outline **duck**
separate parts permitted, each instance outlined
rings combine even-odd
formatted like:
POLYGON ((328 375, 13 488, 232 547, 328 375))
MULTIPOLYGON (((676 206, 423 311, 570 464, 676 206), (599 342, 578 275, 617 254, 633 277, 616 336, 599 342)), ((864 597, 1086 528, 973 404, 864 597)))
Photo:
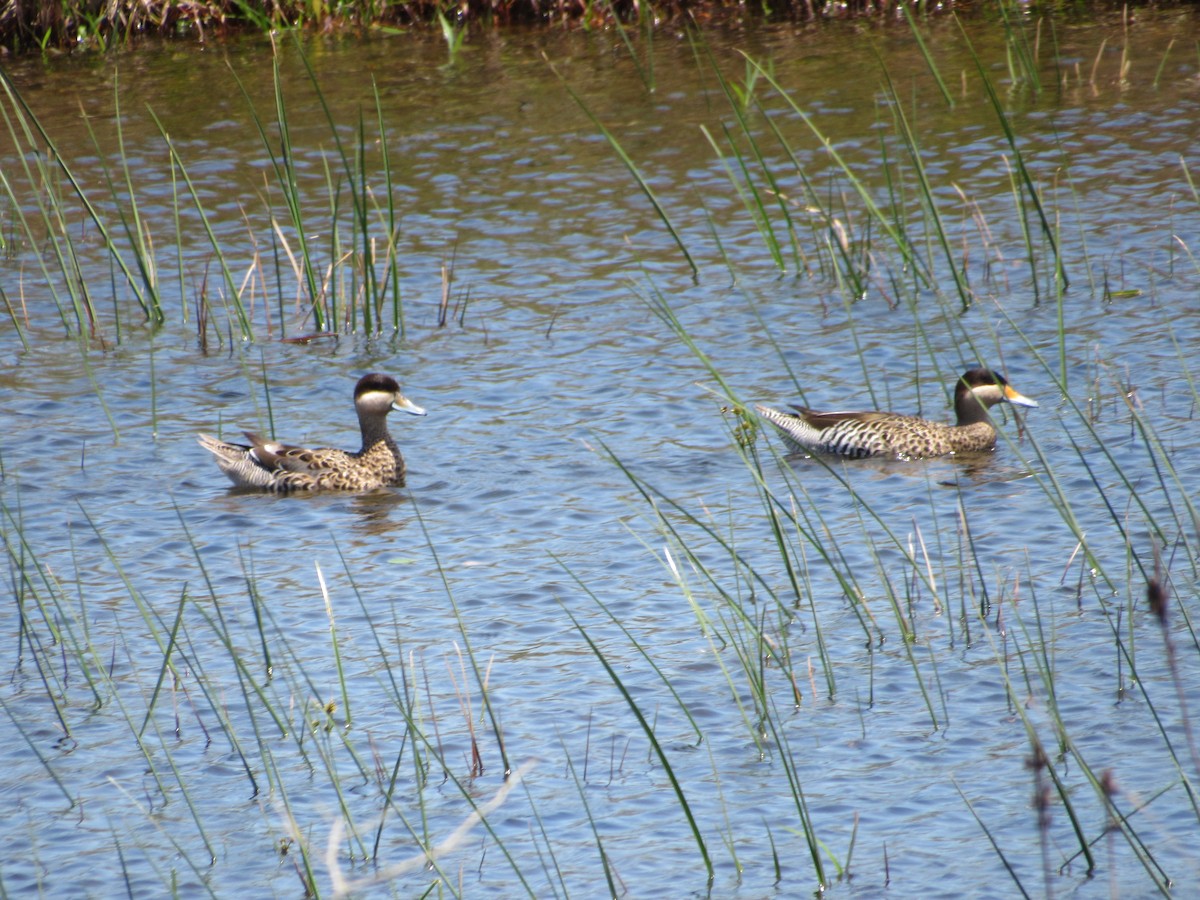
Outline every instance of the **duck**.
POLYGON ((794 405, 795 414, 756 404, 757 413, 778 430, 788 448, 796 452, 825 454, 847 458, 892 457, 903 459, 932 458, 960 453, 989 451, 994 448, 998 433, 987 410, 999 403, 1035 408, 1038 403, 1013 389, 1003 376, 988 368, 978 367, 967 370, 956 382, 954 404, 956 423, 951 425, 914 416, 882 411, 852 411, 821 412, 794 405))
POLYGON ((355 386, 354 401, 362 436, 362 447, 357 453, 331 448, 311 449, 265 440, 253 432, 243 432, 250 445, 227 442, 202 433, 198 435, 198 444, 215 455, 218 467, 237 487, 261 489, 280 494, 320 490, 364 492, 387 486, 405 486, 406 465, 398 447, 387 428, 387 415, 392 409, 423 417, 427 412, 403 395, 397 382, 390 376, 372 372, 360 378, 355 386))

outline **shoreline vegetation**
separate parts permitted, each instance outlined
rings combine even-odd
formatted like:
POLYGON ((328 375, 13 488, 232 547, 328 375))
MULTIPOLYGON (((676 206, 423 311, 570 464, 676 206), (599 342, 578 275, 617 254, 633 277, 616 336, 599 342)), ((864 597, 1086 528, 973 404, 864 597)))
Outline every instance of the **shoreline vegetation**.
MULTIPOLYGON (((919 15, 985 8, 994 4, 954 0, 775 0, 668 0, 655 4, 633 0, 417 0, 172 0, 0 0, 0 56, 32 52, 100 51, 127 46, 143 37, 207 42, 246 34, 294 30, 317 34, 387 32, 439 27, 533 25, 589 29, 636 23, 642 25, 690 19, 701 23, 751 17, 779 20, 808 21, 864 17, 904 19, 902 6, 919 15)), ((1047 9, 1091 14, 1108 5, 1069 0, 1036 4, 1047 9)))
MULTIPOLYGON (((608 127, 588 98, 635 89, 633 68, 584 92, 558 81, 608 146, 629 182, 561 183, 586 203, 640 190, 645 202, 618 206, 596 241, 613 286, 585 259, 580 283, 614 305, 607 317, 656 317, 631 332, 652 378, 684 359, 649 401, 686 382, 713 393, 710 406, 682 394, 670 408, 726 418, 728 438, 634 446, 633 425, 587 433, 588 455, 555 457, 544 471, 508 460, 455 486, 440 466, 472 445, 429 451, 428 486, 408 497, 299 512, 227 499, 209 480, 196 492, 170 433, 249 396, 272 434, 276 358, 298 371, 407 354, 474 417, 466 365, 480 346, 522 354, 590 297, 532 301, 517 316, 486 320, 447 240, 437 318, 432 267, 413 251, 415 227, 455 228, 456 212, 406 219, 405 179, 382 91, 356 104, 330 103, 302 44, 285 67, 269 56, 187 89, 238 91, 227 115, 257 182, 230 204, 210 189, 231 167, 205 153, 221 136, 184 141, 116 77, 100 85, 113 104, 80 116, 88 137, 34 114, 58 95, 27 104, 0 65, 0 107, 9 143, 0 177, 0 325, 14 410, 0 445, 0 535, 10 586, 9 687, 0 693, 10 788, 28 791, 7 829, 0 895, 125 883, 130 894, 166 896, 385 893, 396 896, 775 895, 920 893, 929 884, 1018 896, 1164 896, 1196 879, 1199 827, 1200 511, 1187 436, 1200 406, 1188 300, 1200 279, 1194 244, 1200 176, 1183 152, 1157 195, 1122 204, 1167 157, 1154 126, 1177 122, 1196 64, 1167 62, 1176 39, 1131 49, 1098 27, 1061 54, 1052 27, 1016 0, 941 7, 996 19, 923 43, 923 2, 909 25, 930 78, 830 52, 847 79, 870 79, 875 149, 856 153, 838 138, 840 111, 810 112, 811 90, 774 75, 771 58, 711 53, 698 33, 686 57, 647 47, 703 83, 709 176, 656 174, 654 152, 680 131, 608 127), (999 466, 857 471, 784 457, 749 410, 759 366, 807 402, 790 338, 843 342, 878 407, 871 376, 882 362, 947 382, 960 359, 1018 359, 1049 413, 1023 434, 1007 428, 999 466), (1060 85, 1089 113, 1063 131, 1024 99, 1060 85), (989 165, 960 178, 937 157, 957 137, 989 165), (514 479, 467 516, 458 497, 508 467, 514 479), (589 496, 563 516, 544 517, 532 504, 556 502, 587 480, 589 496), (263 347, 354 340, 353 352, 263 351, 263 347), (1089 142, 1086 124, 1133 111, 1144 112, 1089 142), (1124 315, 1122 344, 1107 346, 1097 320, 1124 315), (403 344, 456 323, 464 340, 403 344), (1004 27, 981 57, 970 38, 1004 27), (1102 175, 1115 183, 1099 198, 1082 197, 1102 175), (61 357, 41 356, 39 343, 62 340, 61 357), (946 127, 956 103, 975 118, 946 127), (727 310, 731 323, 692 325, 727 310)), ((544 415, 532 407, 469 438, 481 454, 544 415)), ((582 430, 613 389, 598 397, 573 386, 559 398, 582 430)), ((512 375, 530 390, 597 363, 579 358, 564 370, 512 375)), ((571 287, 573 257, 547 244, 545 270, 571 287)), ((103 47, 122 47, 155 29, 126 22, 103 47)), ((223 35, 253 34, 244 2, 223 35)), ((1115 7, 1054 6, 1087 21, 1115 7)), ((323 12, 290 30, 321 35, 323 12)), ((584 319, 589 346, 614 340, 584 319)), ((430 6, 433 29, 461 11, 430 6)), ((598 373, 634 371, 628 354, 598 373)), ((505 21, 494 11, 462 31, 505 21)), ((752 18, 760 7, 720 7, 752 18)))
MULTIPOLYGON (((361 33, 473 23, 481 26, 534 25, 604 29, 615 24, 672 21, 687 17, 702 21, 747 15, 804 20, 898 14, 898 0, 701 0, 666 0, 652 5, 641 0, 415 0, 187 0, 43 0, 37 2, 0 0, 0 53, 81 49, 106 50, 145 37, 209 41, 250 33, 299 30, 311 33, 361 33)), ((915 0, 913 8, 943 11, 965 5, 954 0, 915 0)))

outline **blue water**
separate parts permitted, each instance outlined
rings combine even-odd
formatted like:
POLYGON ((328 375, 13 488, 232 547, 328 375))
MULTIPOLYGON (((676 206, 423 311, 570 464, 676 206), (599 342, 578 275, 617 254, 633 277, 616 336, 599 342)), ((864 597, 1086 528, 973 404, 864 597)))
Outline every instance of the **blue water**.
MULTIPOLYGON (((148 328, 85 214, 67 224, 100 317, 92 340, 64 335, 72 314, 45 229, 23 236, 6 201, 0 494, 10 590, 3 884, 8 893, 297 896, 310 875, 317 893, 472 895, 794 896, 818 889, 809 830, 832 894, 908 896, 1149 895, 1163 875, 1184 886, 1197 875, 1199 816, 1180 783, 1199 774, 1183 705, 1200 695, 1195 612, 1195 397, 1187 357, 1196 340, 1196 200, 1191 188, 1195 61, 1167 47, 1175 19, 1147 12, 1127 35, 1118 22, 1056 23, 1061 76, 1044 46, 1041 94, 1010 83, 998 28, 970 25, 1055 230, 1072 288, 1057 302, 1050 251, 956 26, 934 21, 928 36, 955 104, 948 107, 906 31, 837 24, 824 29, 750 28, 706 35, 725 78, 746 80, 741 48, 766 61, 880 204, 897 201, 932 281, 923 285, 797 114, 759 78, 747 119, 787 200, 798 242, 779 268, 704 129, 741 179, 723 130, 737 121, 712 69, 685 40, 655 39, 652 92, 613 35, 509 32, 472 38, 460 63, 446 66, 442 43, 413 36, 312 44, 307 52, 342 141, 373 133, 378 89, 395 184, 404 333, 280 343, 315 328, 287 254, 297 240, 250 108, 276 142, 270 54, 261 45, 146 49, 100 62, 14 63, 8 72, 108 221, 117 213, 103 174, 119 175, 114 95, 139 212, 152 239, 167 322, 148 328), (877 407, 947 417, 946 382, 978 359, 998 367, 1041 407, 1002 416, 997 451, 974 459, 822 465, 759 436, 756 467, 735 440, 734 402, 877 407), (370 495, 281 498, 233 492, 193 435, 265 430, 291 442, 354 446, 353 380, 365 371, 388 371, 430 415, 392 422, 410 469, 407 489, 370 495), (865 40, 877 45, 921 141, 921 156, 972 303, 963 309, 865 40), (241 338, 212 246, 146 105, 178 150, 249 311, 255 339, 241 338), (565 91, 565 80, 635 162, 697 266, 696 275, 612 146, 565 91), (1167 642, 1143 600, 1157 550, 1172 602, 1167 642), (785 136, 826 211, 812 209, 800 177, 765 125, 768 115, 785 136), (481 826, 455 831, 505 786, 505 764, 522 778, 481 826), (1128 829, 1110 832, 1098 779, 1108 770, 1128 829), (860 298, 831 247, 844 234, 865 290, 860 298), (1035 735, 1063 788, 1029 765, 1035 735), (1090 878, 1068 811, 1096 856, 1090 878), (1049 823, 1040 831, 1034 797, 1046 787, 1049 823), (202 295, 212 309, 202 341, 195 311, 202 295), (1118 79, 1122 46, 1136 64, 1118 79)), ((332 241, 328 181, 341 165, 325 114, 293 48, 281 54, 293 149, 314 258, 345 302, 358 284, 332 241)), ((26 214, 35 200, 6 136, 4 169, 26 214)))

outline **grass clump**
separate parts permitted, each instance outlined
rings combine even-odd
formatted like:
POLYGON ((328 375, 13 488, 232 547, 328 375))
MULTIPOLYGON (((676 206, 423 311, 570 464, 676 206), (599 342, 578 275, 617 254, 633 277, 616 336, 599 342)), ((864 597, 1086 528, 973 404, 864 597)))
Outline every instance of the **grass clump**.
MULTIPOLYGON (((268 176, 256 195, 262 207, 243 211, 251 255, 235 257, 225 224, 218 225, 189 169, 194 165, 151 109, 169 158, 173 233, 164 237, 144 215, 137 178, 122 161, 116 172, 103 163, 101 187, 86 185, 77 177, 68 154, 42 126, 10 78, 0 72, 4 120, 20 164, 0 176, 14 219, 14 251, 39 249, 29 254, 48 290, 63 332, 89 345, 104 347, 122 343, 130 326, 154 330, 169 320, 191 324, 203 352, 235 342, 271 339, 300 342, 343 335, 405 336, 401 283, 404 261, 400 216, 379 93, 373 91, 373 109, 359 111, 350 140, 345 137, 302 50, 295 48, 328 127, 330 143, 320 175, 301 177, 290 144, 289 100, 277 50, 273 69, 274 107, 269 114, 258 109, 231 69, 230 78, 242 90, 253 126, 260 135, 268 176), (76 237, 81 230, 97 233, 101 265, 111 270, 111 299, 103 302, 86 276, 95 249, 76 237), (180 274, 181 297, 175 302, 163 287, 164 272, 180 274), (329 198, 324 208, 304 201, 312 193, 329 198), (190 281, 195 293, 189 299, 181 288, 190 281), (192 246, 197 237, 207 248, 192 246)), ((6 297, 9 315, 27 346, 31 320, 6 297)), ((118 84, 114 89, 116 156, 125 159, 118 84)), ((101 161, 111 155, 99 136, 90 131, 93 147, 101 161)))
MULTIPOLYGON (((1027 361, 1045 407, 1027 431, 1007 426, 997 455, 891 469, 785 457, 752 415, 747 389, 717 361, 684 301, 649 284, 637 297, 709 386, 708 413, 727 427, 704 466, 636 462, 600 443, 649 564, 621 584, 637 598, 613 597, 562 557, 561 636, 488 644, 491 634, 517 632, 494 567, 442 566, 437 527, 465 545, 457 504, 413 511, 428 551, 404 578, 376 563, 403 528, 352 536, 353 545, 311 536, 311 566, 278 579, 298 602, 280 603, 261 551, 246 543, 215 557, 193 533, 209 514, 181 511, 178 590, 151 598, 86 509, 79 532, 101 557, 47 561, 19 506, 1 505, 0 531, 17 613, 19 671, 29 696, 0 696, 0 711, 66 805, 92 810, 98 790, 71 753, 48 753, 37 725, 70 747, 100 720, 135 745, 139 789, 106 827, 121 855, 158 861, 164 895, 183 877, 221 894, 221 858, 229 811, 204 804, 205 796, 238 797, 282 873, 258 877, 308 894, 364 892, 383 882, 403 896, 639 894, 635 868, 683 893, 820 891, 851 878, 864 893, 919 892, 929 881, 927 838, 1010 879, 1016 894, 1042 897, 1107 875, 1122 893, 1163 893, 1191 872, 1164 823, 1200 824, 1192 718, 1197 514, 1187 473, 1162 420, 1102 351, 1082 358, 1070 337, 1069 285, 1098 284, 1053 185, 1025 155, 1020 123, 990 90, 975 87, 1009 166, 997 200, 941 184, 923 158, 922 110, 881 76, 881 172, 866 171, 762 62, 747 57, 741 84, 719 70, 694 36, 695 57, 712 67, 729 121, 703 132, 774 291, 784 274, 829 288, 797 330, 819 331, 820 311, 840 318, 851 372, 872 386, 869 338, 882 334, 920 383, 946 382, 964 356, 1027 361), (411 637, 422 617, 403 602, 425 574, 450 638, 422 643, 411 637), (551 656, 550 678, 517 698, 515 666, 551 656), (606 778, 591 769, 598 720, 613 722, 606 778), (540 765, 525 764, 529 718, 541 729, 540 765), (1101 633, 1104 651, 1079 661, 1076 643, 1101 633), (1016 293, 991 268, 1016 257, 1016 293), (950 825, 906 829, 953 806, 950 825), (1039 515, 1015 522, 1005 509, 1014 499, 1039 515), (1055 299, 1039 337, 1032 336, 1044 296, 1055 299), (562 718, 545 717, 546 694, 564 699, 562 718), (483 598, 458 599, 475 577, 483 598), (114 582, 92 593, 98 570, 114 582)), ((403 333, 398 217, 382 196, 391 163, 365 150, 384 129, 378 101, 346 132, 320 102, 331 135, 320 211, 303 203, 303 173, 291 162, 291 90, 277 64, 267 109, 247 105, 268 156, 252 266, 231 257, 180 151, 161 127, 178 188, 174 219, 196 221, 211 258, 199 297, 170 301, 133 177, 116 166, 96 197, 41 147, 47 140, 15 92, 8 93, 9 128, 30 161, 9 196, 43 188, 52 200, 25 215, 18 230, 40 246, 62 333, 88 347, 173 316, 193 316, 200 348, 268 337, 403 333), (121 296, 109 305, 82 286, 71 215, 99 232, 121 296)), ((591 117, 669 237, 668 252, 689 287, 710 275, 696 233, 620 141, 591 117)), ((720 314, 748 323, 744 340, 803 393, 805 375, 749 287, 722 295, 720 314)), ((1188 359, 1179 346, 1171 364, 1196 400, 1188 359)), ((532 584, 533 562, 514 560, 513 581, 532 584)), ((517 553, 541 554, 542 541, 519 535, 517 553)), ((967 894, 981 872, 951 872, 967 894)), ((730 281, 749 283, 722 251, 730 281)), ((452 319, 445 274, 441 322, 452 319)))
MULTIPOLYGON (((822 703, 852 704, 859 711, 865 737, 898 713, 948 740, 980 726, 976 704, 954 685, 999 684, 999 705, 987 720, 1023 753, 998 753, 1010 785, 1022 784, 1031 827, 1015 835, 983 807, 998 791, 987 776, 954 775, 950 783, 1021 896, 1053 895, 1080 875, 1164 895, 1193 869, 1162 824, 1175 815, 1200 821, 1194 784, 1198 764, 1189 698, 1177 653, 1181 632, 1193 658, 1199 646, 1191 622, 1169 629, 1167 609, 1187 615, 1188 603, 1168 604, 1172 576, 1195 597, 1197 514, 1177 454, 1154 417, 1112 359, 1092 358, 1083 376, 1069 330, 1081 287, 1103 285, 1086 250, 1100 239, 1058 203, 1059 172, 1050 177, 1029 156, 1021 129, 969 45, 976 91, 1008 153, 1008 208, 935 183, 922 154, 920 104, 899 96, 886 70, 880 76, 892 131, 883 138, 885 172, 871 171, 840 151, 817 117, 773 75, 770 64, 748 59, 747 90, 715 70, 732 124, 705 131, 767 268, 819 279, 842 297, 850 337, 857 340, 866 298, 885 298, 888 312, 904 322, 896 347, 913 346, 917 370, 953 371, 961 359, 1025 359, 1049 397, 1062 396, 1057 420, 1031 420, 1029 429, 1003 429, 1000 451, 1012 459, 1011 492, 1032 492, 1041 535, 1067 540, 1069 553, 1049 560, 1047 547, 1021 530, 997 533, 998 503, 984 463, 977 472, 968 460, 931 464, 926 503, 898 512, 867 464, 782 457, 774 437, 762 434, 741 389, 685 323, 684 302, 670 302, 651 284, 642 300, 692 357, 728 419, 728 442, 744 465, 738 486, 666 488, 604 447, 600 452, 629 481, 649 535, 645 546, 660 559, 718 669, 726 703, 795 804, 785 827, 804 840, 806 870, 819 890, 854 866, 887 884, 888 854, 863 863, 861 822, 829 821, 811 799, 831 781, 803 765, 817 742, 822 703), (1111 637, 1106 678, 1118 700, 1136 691, 1139 711, 1125 709, 1157 760, 1147 790, 1123 786, 1148 774, 1096 735, 1111 727, 1106 713, 1088 702, 1104 688, 1080 677, 1066 637, 1077 614, 1111 637), (1020 288, 1035 311, 1050 299, 1056 331, 1032 338, 1035 317, 1014 311, 1011 286, 989 270, 1014 257, 1025 262, 1020 288), (952 233, 962 210, 946 208, 957 195, 977 227, 952 233), (1162 627, 1161 653, 1145 648, 1148 624, 1162 627), (807 683, 816 702, 797 727, 807 683), (1122 430, 1094 408, 1111 403, 1122 430), (830 848, 846 835, 846 866, 830 848), (1176 560, 1174 576, 1161 563, 1165 554, 1176 560), (815 157, 796 131, 816 141, 815 157)), ((661 192, 651 200, 664 230, 686 255, 679 266, 694 273, 704 254, 679 240, 686 229, 661 192)), ((1041 90, 1029 73, 1037 53, 1016 21, 1005 19, 1021 90, 1041 90)), ((685 711, 713 700, 684 692, 667 680, 660 701, 685 711)), ((650 634, 623 627, 630 658, 649 657, 650 634)), ((755 351, 774 346, 780 373, 793 370, 773 336, 754 334, 755 351)), ((584 638, 615 682, 617 669, 591 635, 584 638)), ((1177 346, 1173 372, 1191 387, 1189 362, 1177 346)), ((720 315, 762 322, 757 308, 734 312, 727 303, 720 315)), ((609 141, 641 188, 638 163, 609 141)), ((762 843, 773 847, 781 822, 764 823, 762 843)), ((868 386, 872 379, 866 355, 857 352, 868 386)), ((720 247, 732 281, 743 280, 720 247)), ((916 752, 939 756, 933 742, 916 752)))
MULTIPOLYGON (((458 645, 428 654, 396 640, 402 629, 395 613, 382 617, 359 592, 348 567, 335 582, 316 562, 310 590, 327 624, 325 645, 279 620, 278 605, 268 602, 251 546, 241 552, 244 596, 227 591, 234 580, 214 576, 182 510, 179 532, 195 558, 190 573, 198 580, 167 602, 145 596, 99 524, 80 512, 126 593, 127 607, 117 619, 101 615, 84 594, 75 599, 41 559, 18 512, 0 504, 0 535, 8 570, 17 578, 24 650, 14 672, 37 681, 60 731, 57 754, 42 753, 30 732, 28 695, 0 700, 0 710, 20 741, 24 739, 67 804, 86 817, 106 801, 105 784, 87 776, 85 758, 96 727, 122 730, 139 754, 145 774, 119 814, 129 819, 123 853, 157 862, 170 858, 172 868, 158 870, 165 891, 184 871, 217 897, 227 876, 215 871, 227 840, 215 819, 214 792, 262 811, 262 834, 274 834, 283 875, 290 869, 308 895, 360 891, 376 884, 404 884, 408 893, 440 888, 457 894, 456 862, 477 831, 486 834, 495 860, 507 858, 519 894, 537 895, 533 882, 548 874, 523 870, 492 818, 534 768, 531 760, 509 766, 495 714, 480 716, 476 698, 491 707, 485 664, 472 655, 465 622, 458 645), (338 620, 340 616, 365 618, 368 647, 359 646, 338 620), (376 661, 365 691, 360 655, 366 649, 376 661), (142 828, 160 815, 172 820, 169 828, 142 828), (221 766, 199 764, 212 751, 221 766), (448 791, 459 798, 448 808, 442 798, 448 791), (315 789, 324 800, 315 805, 309 799, 315 789)), ((87 579, 79 571, 65 574, 77 583, 87 579)), ((544 862, 552 868, 552 847, 544 862)))
POLYGON ((155 36, 207 41, 247 32, 264 34, 284 30, 299 30, 320 33, 421 28, 440 28, 452 50, 466 26, 540 24, 599 29, 630 24, 650 28, 657 22, 753 15, 807 20, 887 14, 891 5, 861 0, 787 0, 779 3, 740 4, 727 0, 665 0, 652 6, 630 0, 553 0, 547 3, 530 0, 472 0, 454 5, 440 0, 333 0, 289 0, 269 3, 256 0, 200 0, 186 4, 169 2, 136 3, 126 0, 98 6, 77 0, 26 3, 6 2, 0 9, 0 45, 12 50, 89 48, 100 50, 127 45, 140 37, 155 36))

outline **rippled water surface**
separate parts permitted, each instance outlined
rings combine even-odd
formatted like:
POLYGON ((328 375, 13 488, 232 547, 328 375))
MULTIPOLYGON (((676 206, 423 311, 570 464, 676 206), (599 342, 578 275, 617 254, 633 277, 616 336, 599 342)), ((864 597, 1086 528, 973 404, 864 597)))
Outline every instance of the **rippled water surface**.
POLYGON ((1018 161, 959 27, 947 19, 922 26, 945 96, 906 27, 857 24, 712 30, 701 43, 668 28, 629 47, 614 33, 503 32, 473 36, 454 64, 439 40, 412 35, 282 46, 283 146, 269 45, 147 48, 102 59, 6 62, 6 73, 66 164, 47 185, 21 167, 36 158, 6 130, 0 460, 7 581, 3 886, 8 893, 263 896, 332 893, 493 896, 797 896, 820 887, 845 896, 1149 895, 1170 878, 1185 889, 1200 875, 1200 811, 1182 784, 1200 777, 1186 711, 1200 712, 1200 655, 1195 637, 1196 390, 1188 367, 1197 339, 1196 58, 1172 40, 1197 28, 1188 12, 1038 24, 1041 91, 1017 80, 1000 26, 976 21, 966 29, 1022 155, 1018 161), (746 456, 735 403, 884 408, 946 418, 947 382, 977 360, 1001 368, 1040 408, 1004 414, 996 452, 948 460, 834 463, 791 457, 768 435, 746 456), (429 416, 391 419, 409 466, 408 488, 359 496, 276 497, 232 491, 193 435, 258 430, 295 442, 354 447, 353 380, 368 370, 392 373, 429 416), (289 155, 316 275, 343 315, 358 302, 351 191, 341 157, 369 170, 372 222, 394 215, 399 268, 382 336, 349 322, 340 336, 293 342, 320 329, 294 261, 300 245, 276 168, 289 155), (150 328, 98 228, 73 195, 70 177, 89 195, 123 259, 141 232, 166 321, 150 328), (82 340, 58 248, 73 247, 96 321, 82 340), (1169 598, 1167 640, 1144 600, 1157 561, 1169 598), (866 210, 866 196, 910 239, 915 266, 866 210), (743 53, 760 61, 800 111, 749 68, 743 53), (242 337, 232 292, 239 291, 253 338, 242 337), (62 225, 34 212, 58 196, 62 225), (855 175, 847 176, 799 111, 855 175))

